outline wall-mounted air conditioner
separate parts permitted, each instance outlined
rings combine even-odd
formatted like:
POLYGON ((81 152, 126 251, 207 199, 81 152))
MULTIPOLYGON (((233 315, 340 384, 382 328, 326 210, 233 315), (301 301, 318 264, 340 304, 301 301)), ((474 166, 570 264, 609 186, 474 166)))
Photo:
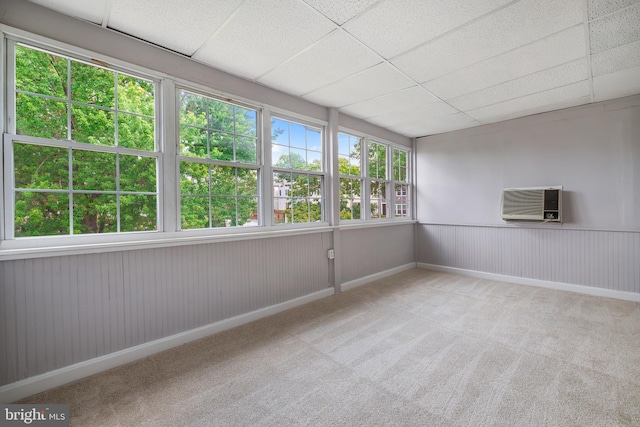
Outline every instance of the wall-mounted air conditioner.
POLYGON ((512 188, 504 189, 502 194, 501 213, 502 219, 509 221, 519 220, 520 221, 526 221, 562 222, 562 186, 557 186, 553 187, 512 188))

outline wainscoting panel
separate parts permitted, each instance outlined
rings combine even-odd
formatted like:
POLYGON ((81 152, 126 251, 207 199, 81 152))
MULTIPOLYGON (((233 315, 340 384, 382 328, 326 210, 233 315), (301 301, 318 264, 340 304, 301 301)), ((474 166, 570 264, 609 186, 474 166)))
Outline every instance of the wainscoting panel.
POLYGON ((321 233, 295 236, 93 254, 13 260, 0 262, 0 353, 7 356, 0 361, 0 385, 8 384, 43 373, 84 361, 307 295, 330 287, 326 251, 332 241, 321 233))
POLYGON ((416 257, 417 262, 548 281, 582 285, 626 292, 640 292, 640 232, 577 230, 557 228, 540 228, 419 224, 417 235, 418 243, 416 257))
POLYGON ((341 279, 343 283, 415 262, 414 253, 414 223, 368 228, 344 229, 340 231, 341 254, 342 258, 341 267, 341 279))

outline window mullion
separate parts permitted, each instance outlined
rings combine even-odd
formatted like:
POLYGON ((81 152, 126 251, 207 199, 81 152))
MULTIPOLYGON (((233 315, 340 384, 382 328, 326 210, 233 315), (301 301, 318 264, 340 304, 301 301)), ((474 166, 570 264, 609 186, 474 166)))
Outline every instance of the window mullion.
POLYGON ((267 108, 262 109, 262 128, 261 148, 263 163, 261 188, 262 192, 262 211, 263 225, 269 227, 274 224, 273 218, 274 212, 273 207, 273 203, 275 195, 274 186, 272 160, 272 153, 271 146, 272 142, 271 111, 267 108))
POLYGON ((159 231, 173 232, 179 229, 180 210, 179 189, 180 175, 179 171, 178 150, 179 139, 178 130, 177 96, 174 82, 169 79, 163 79, 160 84, 160 96, 156 98, 156 118, 161 126, 156 126, 157 150, 163 154, 157 163, 158 200, 159 224, 159 231))

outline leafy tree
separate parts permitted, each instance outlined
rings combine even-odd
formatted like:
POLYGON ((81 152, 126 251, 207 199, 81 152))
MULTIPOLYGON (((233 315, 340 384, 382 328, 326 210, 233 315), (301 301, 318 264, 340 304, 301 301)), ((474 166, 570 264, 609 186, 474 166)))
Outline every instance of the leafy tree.
POLYGON ((180 95, 180 151, 182 156, 228 162, 228 166, 210 162, 200 163, 184 160, 180 163, 181 181, 181 212, 183 229, 234 226, 240 226, 257 217, 258 207, 258 185, 257 168, 230 166, 234 163, 256 164, 257 160, 256 111, 183 91, 180 95))
POLYGON ((18 135, 26 135, 56 140, 73 140, 79 143, 71 148, 61 148, 15 143, 14 148, 14 161, 17 191, 15 209, 15 233, 16 237, 59 234, 68 234, 72 223, 74 233, 93 233, 114 232, 118 230, 118 202, 120 211, 120 231, 137 231, 157 228, 156 159, 151 157, 89 151, 91 145, 118 146, 153 152, 155 143, 154 104, 154 87, 153 83, 22 46, 16 46, 16 131, 18 135), (118 188, 122 192, 151 194, 115 194, 118 188), (72 197, 73 218, 71 218, 70 197, 72 197), (106 195, 100 191, 113 192, 106 195))
POLYGON ((275 168, 285 168, 301 172, 284 172, 276 171, 274 174, 274 181, 277 186, 281 186, 287 189, 287 199, 286 212, 276 212, 276 218, 282 218, 282 222, 288 222, 290 218, 292 222, 297 223, 317 222, 322 220, 322 212, 321 195, 322 187, 321 178, 315 174, 304 173, 304 171, 317 171, 321 170, 321 165, 319 160, 315 160, 308 165, 306 161, 299 153, 282 154, 274 164, 275 168))

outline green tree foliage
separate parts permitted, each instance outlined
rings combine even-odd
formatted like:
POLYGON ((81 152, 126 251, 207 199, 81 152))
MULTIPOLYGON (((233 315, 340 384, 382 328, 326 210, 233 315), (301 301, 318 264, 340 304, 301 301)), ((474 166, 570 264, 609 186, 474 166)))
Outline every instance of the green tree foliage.
POLYGON ((181 186, 181 221, 183 229, 217 227, 241 226, 252 220, 257 219, 258 205, 258 176, 256 168, 234 166, 234 164, 257 164, 257 154, 256 111, 239 106, 183 91, 180 95, 180 156, 206 160, 205 163, 183 159, 180 164, 181 186))
POLYGON ((156 159, 150 156, 91 151, 91 146, 123 147, 150 152, 155 149, 154 98, 154 83, 22 46, 16 46, 16 131, 18 135, 25 135, 57 140, 72 140, 78 143, 66 148, 14 143, 14 166, 16 194, 15 215, 15 237, 70 234, 72 225, 75 234, 115 232, 120 231, 152 230, 157 228, 156 159))
MULTIPOLYGON (((322 205, 321 201, 322 187, 322 181, 321 177, 313 174, 290 172, 274 172, 274 182, 276 186, 280 186, 287 189, 286 205, 285 212, 275 212, 276 220, 280 217, 280 222, 291 222, 298 223, 317 222, 322 220, 322 205)), ((282 154, 274 164, 275 167, 280 168, 292 169, 298 171, 317 171, 321 170, 321 166, 320 161, 316 159, 308 165, 303 156, 298 153, 291 153, 289 154, 282 154)))

